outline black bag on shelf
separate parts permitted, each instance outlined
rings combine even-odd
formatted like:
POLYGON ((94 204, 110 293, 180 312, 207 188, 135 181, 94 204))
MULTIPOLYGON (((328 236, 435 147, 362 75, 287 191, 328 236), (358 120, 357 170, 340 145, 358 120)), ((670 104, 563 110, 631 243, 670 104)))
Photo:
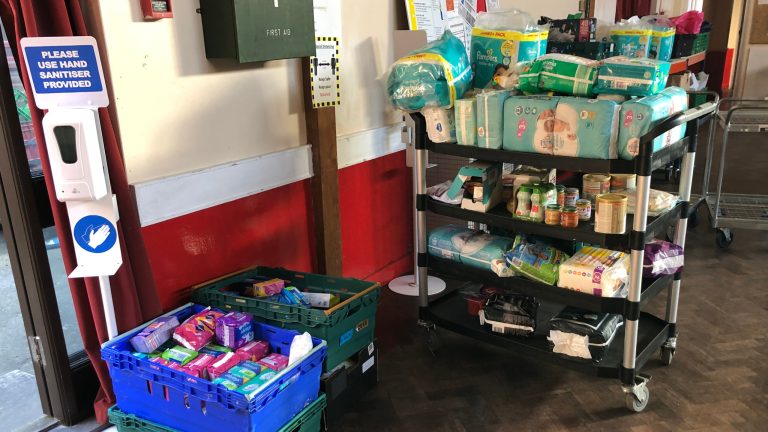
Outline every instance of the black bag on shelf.
POLYGON ((527 336, 534 333, 536 326, 536 316, 539 304, 535 298, 521 295, 494 295, 479 314, 481 325, 489 327, 493 332, 512 336, 527 336))
POLYGON ((571 308, 567 308, 550 320, 550 334, 548 338, 553 346, 554 352, 570 356, 584 358, 599 361, 617 333, 619 328, 623 325, 623 317, 618 314, 612 314, 583 311, 571 308))

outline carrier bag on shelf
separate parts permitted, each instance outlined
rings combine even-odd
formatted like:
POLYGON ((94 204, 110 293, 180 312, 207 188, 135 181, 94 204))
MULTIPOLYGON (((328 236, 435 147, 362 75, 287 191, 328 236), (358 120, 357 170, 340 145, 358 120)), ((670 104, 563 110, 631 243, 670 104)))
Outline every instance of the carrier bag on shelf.
POLYGON ((609 93, 633 96, 650 96, 658 93, 664 89, 669 75, 670 63, 665 61, 623 57, 616 57, 605 60, 599 68, 597 82, 594 89, 595 93, 609 93))
POLYGON ((560 97, 535 96, 527 97, 511 97, 504 102, 504 133, 503 150, 540 153, 547 154, 553 154, 553 132, 555 112, 560 97))
MULTIPOLYGON (((671 209, 678 202, 678 196, 667 192, 653 189, 650 189, 649 195, 648 216, 655 217, 671 209)), ((617 193, 625 194, 628 198, 627 209, 628 214, 635 214, 636 189, 627 189, 622 191, 617 191, 617 193)))
POLYGON ((490 91, 478 93, 476 97, 477 127, 477 146, 483 148, 498 149, 502 148, 504 120, 503 117, 504 103, 510 96, 510 91, 506 90, 500 90, 498 91, 490 91))
POLYGON ((456 137, 458 144, 472 146, 477 146, 476 98, 468 98, 456 100, 454 109, 455 117, 456 137))
POLYGON ((549 245, 541 240, 521 234, 516 236, 513 247, 510 251, 504 254, 505 259, 514 272, 529 279, 552 285, 556 284, 558 277, 558 269, 562 262, 568 260, 568 255, 549 245))
POLYGON ((546 54, 535 62, 540 64, 539 80, 538 85, 539 89, 548 90, 560 93, 577 96, 592 96, 594 84, 597 76, 597 67, 600 63, 593 60, 583 58, 564 54, 546 54))
POLYGON ((645 249, 643 267, 643 277, 650 278, 656 278, 663 275, 669 275, 676 274, 682 271, 684 260, 684 252, 683 247, 670 242, 659 240, 653 240, 645 245, 645 249))
POLYGON ((434 107, 451 108, 455 100, 460 97, 471 87, 472 79, 472 72, 463 43, 450 32, 446 31, 441 38, 430 43, 422 49, 416 50, 395 62, 390 69, 387 81, 387 93, 394 106, 405 111, 418 111, 426 107, 434 107))
POLYGON ((495 259, 501 259, 512 243, 512 239, 488 234, 482 231, 476 231, 454 225, 448 225, 434 229, 430 232, 428 242, 428 251, 430 255, 449 259, 473 267, 491 271, 491 262, 495 259))
POLYGON ((624 324, 622 315, 583 311, 571 308, 567 308, 550 320, 550 333, 548 339, 553 345, 553 352, 573 357, 577 357, 596 361, 600 361, 619 329, 624 324))
MULTIPOLYGON (((672 115, 687 109, 688 105, 688 97, 686 92, 678 87, 668 87, 656 95, 627 101, 621 107, 619 136, 618 141, 619 158, 630 160, 639 154, 640 137, 651 130, 655 126, 672 115)), ((684 136, 686 124, 684 123, 654 139, 653 144, 653 150, 657 151, 679 140, 684 136)))
POLYGON ((581 98, 563 97, 558 102, 553 123, 553 155, 601 159, 616 159, 620 105, 612 101, 581 98))
POLYGON ((526 336, 532 334, 536 329, 536 316, 539 305, 535 298, 519 295, 497 295, 489 300, 487 304, 479 313, 480 324, 484 326, 489 326, 493 332, 511 336, 526 336))
POLYGON ((566 288, 601 297, 614 297, 622 294, 622 289, 628 280, 629 259, 627 253, 589 246, 585 246, 559 266, 558 287, 566 288))
POLYGON ((616 24, 610 31, 611 38, 615 45, 615 51, 617 55, 629 57, 647 58, 649 55, 653 30, 649 24, 641 21, 638 17, 633 17, 628 20, 616 24))
POLYGON ((476 19, 472 33, 470 56, 473 70, 475 75, 473 87, 482 89, 494 86, 494 76, 505 75, 510 67, 521 61, 528 61, 536 59, 545 49, 546 39, 549 31, 540 28, 528 14, 515 9, 508 9, 495 12, 480 13, 476 19))
POLYGON ((456 133, 453 109, 448 109, 436 107, 428 107, 421 110, 425 118, 427 132, 430 140, 437 143, 456 142, 456 133))

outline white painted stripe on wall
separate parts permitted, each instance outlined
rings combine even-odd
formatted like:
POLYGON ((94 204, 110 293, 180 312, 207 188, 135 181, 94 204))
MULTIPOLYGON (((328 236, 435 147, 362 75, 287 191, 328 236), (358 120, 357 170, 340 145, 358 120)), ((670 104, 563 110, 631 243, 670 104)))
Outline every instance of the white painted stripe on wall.
POLYGON ((147 226, 268 190, 309 178, 313 175, 311 149, 309 145, 299 147, 203 169, 196 171, 141 183, 133 184, 140 218, 141 226, 147 226))
POLYGON ((352 134, 337 137, 337 151, 338 165, 339 169, 345 168, 360 163, 368 161, 400 151, 405 150, 405 145, 402 141, 401 134, 402 122, 394 125, 369 130, 352 134))

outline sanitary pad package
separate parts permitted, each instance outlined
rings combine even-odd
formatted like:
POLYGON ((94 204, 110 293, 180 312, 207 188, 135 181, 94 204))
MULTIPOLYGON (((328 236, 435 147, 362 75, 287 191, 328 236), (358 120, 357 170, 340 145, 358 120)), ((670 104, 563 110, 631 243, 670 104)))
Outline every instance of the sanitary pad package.
POLYGON ((266 342, 262 341, 251 341, 238 349, 236 352, 237 354, 242 360, 257 361, 266 356, 269 352, 269 346, 266 342))
POLYGON ((434 229, 430 232, 428 242, 428 251, 431 255, 449 259, 470 266, 487 270, 491 270, 491 262, 496 259, 502 259, 504 252, 508 250, 512 243, 512 239, 488 234, 481 231, 474 231, 463 227, 452 225, 448 225, 434 229))
POLYGON ((587 158, 606 159, 617 159, 616 143, 618 135, 618 126, 620 106, 613 101, 579 98, 563 97, 558 102, 552 129, 553 141, 553 153, 556 155, 587 158))
POLYGON ((237 365, 242 361, 240 356, 236 355, 234 352, 230 352, 223 355, 217 358, 216 361, 210 364, 207 369, 209 377, 212 379, 218 378, 228 371, 233 367, 237 365))
POLYGON ((476 102, 476 98, 468 98, 466 99, 460 99, 455 102, 454 110, 456 137, 457 143, 462 145, 477 146, 476 102))
POLYGON ((207 307, 206 309, 196 314, 189 318, 174 331, 173 339, 186 348, 196 351, 210 342, 214 338, 215 321, 224 314, 207 307))
POLYGON ((272 353, 263 358, 257 362, 258 364, 268 368, 276 371, 280 371, 284 369, 288 366, 289 362, 289 357, 281 354, 276 353, 272 353))
POLYGON ((140 353, 149 353, 156 350, 164 343, 169 340, 172 336, 174 329, 179 326, 179 322, 176 316, 160 317, 146 327, 137 335, 131 338, 130 342, 134 350, 140 353))
MULTIPOLYGON (((620 128, 618 140, 618 148, 619 156, 623 159, 633 159, 639 152, 640 137, 651 130, 655 126, 665 119, 672 115, 685 110, 688 106, 688 97, 686 91, 678 87, 669 87, 656 95, 628 101, 621 105, 620 128)), ((657 151, 679 140, 684 136, 686 124, 683 123, 653 140, 653 150, 657 151)))
POLYGON ((477 146, 484 148, 499 149, 502 147, 504 122, 503 115, 504 107, 504 103, 510 96, 510 92, 506 90, 492 91, 479 93, 476 97, 477 105, 477 146))
POLYGON ((558 286, 602 297, 613 297, 619 295, 628 279, 629 256, 623 252, 616 251, 589 246, 585 246, 560 265, 559 270, 558 286))
POLYGON ((421 111, 425 118, 426 122, 427 133, 430 140, 437 143, 452 142, 456 142, 456 133, 453 109, 448 109, 436 107, 426 107, 421 111))
POLYGON ((472 72, 463 43, 450 32, 446 31, 440 39, 432 42, 423 48, 412 52, 394 63, 389 72, 387 83, 387 91, 390 99, 395 107, 408 111, 417 111, 430 106, 448 108, 452 107, 455 100, 460 97, 471 87, 472 79, 472 72))
POLYGON ((279 294, 284 289, 285 281, 281 279, 274 278, 263 281, 254 281, 252 285, 246 290, 245 295, 253 297, 268 297, 279 294))
POLYGON ((237 349, 254 339, 254 331, 252 322, 253 318, 248 314, 240 312, 230 312, 217 320, 215 324, 215 330, 217 341, 222 345, 232 349, 237 349))
POLYGON ((207 367, 214 362, 216 358, 210 355, 206 354, 199 354, 197 357, 187 363, 182 370, 186 373, 201 378, 208 379, 207 367))
POLYGON ((504 131, 503 146, 504 150, 542 153, 547 154, 553 154, 553 131, 555 120, 555 110, 559 101, 558 97, 532 96, 528 97, 511 97, 504 102, 504 131))
POLYGON ((275 377, 278 373, 277 371, 269 370, 265 370, 256 377, 251 380, 236 390, 237 392, 245 395, 248 400, 252 399, 258 392, 261 387, 262 387, 275 377))
POLYGON ((201 354, 205 354, 210 355, 214 357, 218 357, 231 351, 233 351, 229 348, 214 344, 209 344, 197 351, 201 354))
POLYGON ((511 250, 505 254, 505 259, 514 272, 529 279, 549 284, 556 284, 558 277, 558 269, 562 262, 568 259, 568 255, 540 240, 520 234, 516 238, 513 246, 511 250))
POLYGON ((599 63, 593 60, 564 54, 546 54, 535 62, 540 64, 540 75, 538 85, 540 89, 550 90, 561 93, 577 96, 589 96, 593 94, 593 89, 597 73, 597 67, 599 63))
POLYGON ((198 356, 198 352, 180 346, 176 346, 167 350, 162 354, 162 358, 171 361, 175 362, 183 366, 185 365, 198 356))
POLYGON ((610 93, 634 96, 648 96, 658 93, 665 87, 670 69, 670 63, 658 60, 621 57, 613 57, 605 60, 599 69, 597 83, 594 89, 595 93, 610 93))

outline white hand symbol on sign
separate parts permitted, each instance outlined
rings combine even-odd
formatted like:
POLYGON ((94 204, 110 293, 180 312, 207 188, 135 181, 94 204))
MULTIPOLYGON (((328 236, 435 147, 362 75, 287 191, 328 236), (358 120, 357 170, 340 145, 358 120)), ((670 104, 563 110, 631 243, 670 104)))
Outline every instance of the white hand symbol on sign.
POLYGON ((110 233, 110 227, 107 225, 102 225, 96 230, 93 229, 91 225, 86 232, 89 232, 88 237, 87 243, 90 248, 95 249, 106 241, 110 233))

